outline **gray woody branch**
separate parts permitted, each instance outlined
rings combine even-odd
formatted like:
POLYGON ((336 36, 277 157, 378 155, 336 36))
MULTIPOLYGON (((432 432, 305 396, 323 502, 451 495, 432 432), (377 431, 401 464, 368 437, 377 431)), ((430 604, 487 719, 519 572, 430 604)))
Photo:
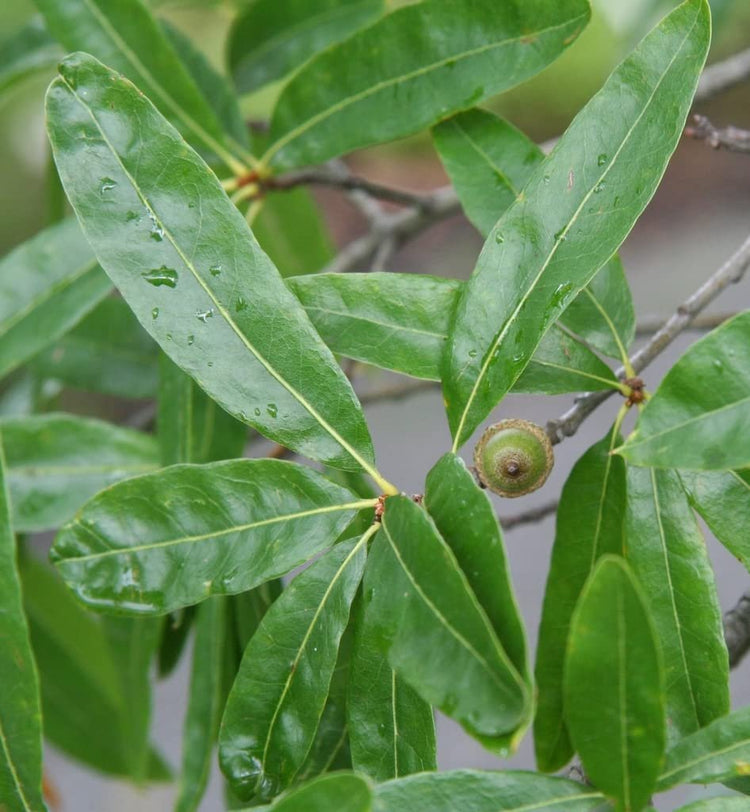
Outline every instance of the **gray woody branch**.
POLYGON ((692 124, 685 128, 685 135, 697 140, 703 140, 711 147, 715 149, 723 148, 729 151, 750 154, 750 131, 741 129, 730 125, 721 129, 714 126, 707 117, 700 115, 694 115, 692 124))

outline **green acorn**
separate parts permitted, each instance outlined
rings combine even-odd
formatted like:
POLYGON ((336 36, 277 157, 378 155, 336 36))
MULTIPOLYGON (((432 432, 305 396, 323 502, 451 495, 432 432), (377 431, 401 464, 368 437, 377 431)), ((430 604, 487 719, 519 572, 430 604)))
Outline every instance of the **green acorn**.
POLYGON ((488 427, 475 447, 474 462, 478 477, 483 486, 504 497, 515 498, 534 491, 544 484, 553 468, 554 458, 552 447, 547 434, 540 426, 522 419, 507 419, 488 427))

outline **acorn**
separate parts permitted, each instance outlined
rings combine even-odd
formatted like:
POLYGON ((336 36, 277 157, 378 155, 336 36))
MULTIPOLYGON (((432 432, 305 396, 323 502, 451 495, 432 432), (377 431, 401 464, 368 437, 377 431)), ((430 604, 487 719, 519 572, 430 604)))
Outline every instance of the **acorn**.
POLYGON ((523 419, 506 419, 488 427, 475 447, 474 463, 481 485, 504 497, 513 498, 533 492, 545 483, 553 467, 554 461, 553 448, 547 435, 542 427, 523 419))

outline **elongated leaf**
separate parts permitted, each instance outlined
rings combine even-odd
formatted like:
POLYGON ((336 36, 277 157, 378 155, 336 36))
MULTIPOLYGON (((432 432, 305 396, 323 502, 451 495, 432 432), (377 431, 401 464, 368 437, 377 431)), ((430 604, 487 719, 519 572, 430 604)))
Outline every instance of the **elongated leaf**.
POLYGON ((228 63, 240 92, 249 92, 290 72, 316 53, 347 36, 384 11, 384 0, 320 0, 314 4, 306 0, 288 0, 282 5, 272 0, 257 0, 244 8, 234 20, 228 39, 228 63))
POLYGON ((153 438, 140 432, 115 426, 103 421, 63 414, 42 415, 4 419, 1 424, 8 464, 8 485, 11 497, 14 526, 18 531, 35 531, 56 528, 70 519, 85 501, 103 488, 122 479, 153 470, 158 466, 158 451, 153 438))
POLYGON ((66 582, 85 603, 130 612, 160 614, 196 603, 210 596, 242 592, 285 573, 330 546, 360 508, 372 507, 372 501, 355 501, 347 491, 307 468, 281 460, 233 460, 201 466, 176 465, 157 473, 131 479, 99 494, 58 534, 51 555, 66 582))
POLYGON ((71 387, 131 398, 147 398, 155 395, 158 381, 157 347, 140 325, 124 301, 116 298, 107 298, 102 301, 72 330, 37 356, 33 362, 34 369, 40 376, 54 378, 71 387))
POLYGON ((355 615, 355 638, 347 705, 347 711, 353 768, 379 782, 409 774, 437 769, 435 727, 432 709, 391 667, 386 657, 378 647, 371 614, 364 611, 364 603, 360 602, 355 615))
POLYGON ((547 160, 534 173, 521 198, 507 211, 488 239, 471 278, 457 304, 445 366, 444 393, 455 449, 464 443, 501 398, 513 387, 545 332, 619 246, 653 194, 676 145, 706 56, 710 35, 710 14, 706 0, 688 0, 671 14, 615 70, 602 89, 578 115, 547 160))
POLYGON ((119 0, 115 3, 101 0, 38 0, 37 4, 52 35, 69 51, 85 51, 130 79, 144 92, 167 118, 194 144, 214 154, 237 173, 242 173, 244 157, 242 148, 225 135, 219 120, 184 66, 171 43, 145 4, 139 0, 119 0))
POLYGON ((285 87, 274 110, 271 126, 271 146, 263 159, 280 168, 316 163, 361 147, 406 136, 436 123, 453 111, 465 109, 530 77, 551 62, 575 39, 589 20, 590 10, 585 0, 561 0, 553 4, 542 0, 511 0, 500 5, 490 0, 459 4, 431 0, 397 10, 345 41, 322 52, 300 69, 285 87))
POLYGON ((663 655, 666 680, 667 737, 669 741, 674 741, 700 728, 729 711, 728 660, 714 576, 701 532, 696 523, 679 479, 675 472, 629 468, 627 474, 626 554, 628 562, 644 589, 663 655))
POLYGON ((719 797, 695 802, 679 808, 676 812, 744 812, 747 808, 747 799, 738 797, 719 797))
POLYGON ((612 430, 579 459, 564 485, 558 509, 556 533, 545 593, 535 669, 538 694, 534 731, 535 750, 539 768, 545 771, 557 770, 570 760, 573 753, 563 714, 563 682, 567 642, 572 614, 587 578, 602 555, 609 553, 622 553, 624 546, 623 522, 626 508, 626 489, 625 466, 609 452, 619 440, 619 436, 612 430))
POLYGON ((135 87, 86 55, 73 55, 60 64, 61 76, 52 83, 47 97, 48 125, 58 167, 67 193, 100 260, 139 319, 168 355, 225 409, 273 439, 308 456, 335 465, 365 469, 373 473, 371 443, 360 408, 346 378, 265 255, 260 250, 240 213, 229 201, 216 178, 135 87), (164 173, 164 166, 178 163, 180 172, 164 173))
MULTIPOLYGON (((498 220, 515 201, 539 164, 544 160, 544 153, 537 145, 509 123, 485 110, 474 109, 457 115, 439 124, 433 131, 434 142, 468 217, 486 239, 498 220)), ((604 265, 591 282, 573 301, 561 317, 561 322, 605 354, 620 358, 621 352, 617 337, 626 348, 634 336, 635 318, 631 294, 619 259, 613 258, 604 265)))
POLYGON ((172 613, 166 617, 162 629, 162 634, 157 657, 157 670, 159 679, 163 679, 173 672, 180 660, 185 649, 188 638, 192 629, 197 607, 194 606, 172 613))
POLYGON ((746 775, 750 761, 750 708, 745 707, 713 722, 706 727, 683 739, 668 751, 657 789, 662 791, 682 783, 715 783, 746 775))
POLYGON ((745 530, 750 524, 750 470, 704 472, 682 471, 680 477, 688 493, 691 504, 708 525, 711 531, 722 544, 750 570, 750 538, 745 530))
POLYGON ((350 607, 361 578, 366 558, 367 533, 358 541, 342 542, 293 581, 265 616, 245 652, 238 676, 228 699, 220 734, 220 759, 222 768, 238 797, 248 799, 256 793, 262 800, 272 797, 290 785, 303 763, 312 744, 326 700, 341 637, 347 625, 350 607))
POLYGON ((34 18, 0 43, 0 95, 36 72, 45 69, 52 69, 63 55, 62 49, 49 34, 39 18, 34 18))
POLYGON ((387 782, 376 788, 375 812, 497 812, 525 812, 538 809, 559 810, 563 812, 585 812, 589 810, 601 810, 603 798, 601 794, 590 788, 571 781, 539 775, 531 772, 515 771, 494 772, 490 771, 455 770, 431 775, 417 775, 387 782))
POLYGON ((372 808, 372 795, 370 787, 364 778, 351 773, 337 773, 323 776, 280 798, 268 807, 262 807, 270 812, 330 812, 335 809, 339 812, 369 812, 372 808))
POLYGON ((56 340, 71 328, 111 290, 111 283, 98 267, 87 242, 75 220, 69 219, 44 230, 15 249, 0 261, 0 376, 4 376, 56 340))
POLYGON ((720 470, 750 466, 750 439, 746 430, 750 416, 750 353, 747 348, 750 335, 750 310, 726 322, 693 345, 669 371, 641 414, 636 429, 619 451, 631 464, 706 470, 720 470))
POLYGON ((365 600, 374 645, 386 652, 391 665, 423 698, 459 722, 488 748, 505 752, 508 746, 503 735, 514 731, 526 718, 530 701, 528 688, 509 658, 471 589, 450 548, 441 537, 426 512, 406 497, 398 496, 387 499, 382 531, 374 542, 365 578, 365 600))
POLYGON ((661 766, 665 742, 664 676, 656 637, 641 589, 622 558, 607 555, 596 566, 582 593, 571 623, 564 686, 567 726, 587 774, 598 788, 615 800, 618 812, 643 809, 651 795, 661 766))
POLYGON ((16 565, 16 542, 11 525, 8 492, 5 482, 3 450, 0 441, 0 622, 0 677, 3 698, 0 704, 0 803, 9 809, 30 812, 46 809, 42 795, 42 770, 41 719, 38 677, 29 639, 29 632, 22 604, 21 586, 16 565))
MULTIPOLYGON (((320 274, 288 279, 288 284, 302 303, 316 328, 334 352, 385 368, 428 380, 439 380, 441 360, 448 334, 450 315, 462 285, 459 281, 416 274, 371 273, 367 274, 320 274)), ((524 373, 516 383, 513 391, 555 393, 604 389, 617 384, 613 373, 589 348, 556 326, 545 337, 524 373)))

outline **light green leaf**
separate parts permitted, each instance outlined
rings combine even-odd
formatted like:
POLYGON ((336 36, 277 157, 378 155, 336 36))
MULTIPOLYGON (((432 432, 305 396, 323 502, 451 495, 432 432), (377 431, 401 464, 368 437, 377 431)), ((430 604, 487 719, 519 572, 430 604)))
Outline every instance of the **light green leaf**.
POLYGON ((666 684, 667 738, 672 742, 700 728, 729 711, 728 660, 714 576, 702 535, 692 513, 678 476, 674 472, 630 467, 627 472, 627 510, 625 526, 626 558, 644 590, 663 656, 666 684))
POLYGON ((578 115, 550 155, 534 173, 521 198, 503 216, 488 239, 473 274, 457 304, 445 366, 444 393, 455 450, 463 444, 517 380, 546 331, 620 245, 653 194, 679 138, 707 52, 710 36, 710 16, 706 0, 687 0, 671 14, 617 67, 602 89, 578 115))
POLYGON ((465 109, 530 77, 555 59, 578 35, 588 22, 590 10, 586 0, 508 0, 500 5, 492 0, 477 0, 471 3, 446 3, 436 0, 429 0, 397 10, 339 44, 322 51, 299 70, 282 91, 271 120, 271 144, 263 160, 278 169, 319 162, 371 144, 397 139, 431 126, 454 111, 465 109))
POLYGON ((29 638, 29 631, 22 604, 21 586, 16 564, 16 542, 11 525, 9 499, 5 479, 5 464, 0 440, 0 617, 2 624, 0 631, 0 677, 3 699, 0 703, 0 802, 10 810, 22 812, 39 812, 46 809, 42 795, 42 757, 40 697, 38 676, 29 638))
POLYGON ((53 68, 63 55, 62 49, 49 34, 39 18, 34 18, 25 25, 3 40, 0 44, 0 95, 38 71, 53 68))
POLYGON ((111 284, 98 266, 87 242, 75 220, 69 219, 44 230, 6 255, 0 262, 0 377, 24 363, 69 330, 104 297, 111 288, 111 284))
POLYGON ((363 572, 369 531, 358 540, 338 544, 322 558, 294 579, 264 617, 245 651, 239 673, 229 696, 221 726, 219 746, 221 767, 239 797, 246 800, 255 795, 265 801, 290 786, 305 760, 313 741, 326 701, 341 638, 348 622, 350 607, 363 572))
POLYGON ((228 63, 239 91, 245 93, 256 89, 287 74, 318 52, 337 42, 364 25, 384 11, 384 0, 320 0, 312 4, 307 0, 286 0, 282 5, 273 0, 256 0, 243 8, 235 19, 229 34, 227 49, 228 63))
POLYGON ((622 558, 607 555, 599 561, 582 592, 571 622, 564 678, 565 716, 569 732, 587 775, 596 787, 615 800, 618 812, 635 812, 647 804, 659 774, 665 745, 664 675, 656 636, 642 590, 622 558))
POLYGON ((346 378, 274 268, 255 242, 242 215, 229 201, 215 176, 133 85, 84 54, 67 57, 47 95, 48 126, 58 167, 67 193, 99 258, 137 317, 168 355, 225 409, 278 442, 315 459, 343 467, 363 468, 375 476, 371 443, 359 404, 346 378), (168 165, 179 166, 179 171, 164 172, 168 165))
POLYGON ((557 514, 557 526, 541 619, 535 671, 538 695, 534 732, 536 756, 539 768, 545 771, 557 770, 569 761, 573 753, 563 714, 563 683, 567 641, 573 612, 585 583, 599 558, 608 553, 622 554, 624 547, 624 532, 623 523, 626 506, 625 465, 609 452, 620 439, 616 427, 585 453, 576 463, 563 488, 557 514))
POLYGON ((720 470, 750 466, 750 436, 746 430, 750 416, 750 353, 747 348, 750 337, 750 310, 724 323, 691 346, 666 375, 641 414, 636 429, 618 451, 633 465, 708 470, 720 470))
POLYGON ((695 802, 679 808, 676 812, 746 812, 748 803, 746 798, 736 797, 719 797, 695 802))
POLYGON ((83 503, 100 490, 117 481, 153 470, 158 466, 158 451, 153 438, 145 434, 94 419, 53 413, 35 416, 6 418, 0 424, 5 444, 8 467, 8 487, 10 492, 14 526, 19 531, 37 531, 56 528, 70 519, 83 503))
POLYGON ((300 788, 282 796, 269 806, 260 808, 253 807, 253 812, 319 812, 372 812, 372 795, 370 787, 365 779, 357 775, 349 773, 335 773, 322 776, 300 788))
POLYGON ((526 718, 531 700, 527 685, 510 660, 451 551, 424 510, 403 495, 387 498, 382 528, 373 545, 365 577, 364 593, 373 642, 381 651, 387 651, 390 664, 425 700, 453 718, 488 748, 506 752, 505 734, 515 731, 526 718))
POLYGON ((308 468, 284 461, 258 459, 229 461, 203 465, 176 465, 154 474, 130 479, 97 495, 56 537, 51 556, 68 584, 84 602, 100 607, 114 607, 123 612, 161 614, 196 603, 210 596, 240 593, 286 573, 328 547, 361 509, 373 506, 373 500, 355 500, 350 493, 308 468))

